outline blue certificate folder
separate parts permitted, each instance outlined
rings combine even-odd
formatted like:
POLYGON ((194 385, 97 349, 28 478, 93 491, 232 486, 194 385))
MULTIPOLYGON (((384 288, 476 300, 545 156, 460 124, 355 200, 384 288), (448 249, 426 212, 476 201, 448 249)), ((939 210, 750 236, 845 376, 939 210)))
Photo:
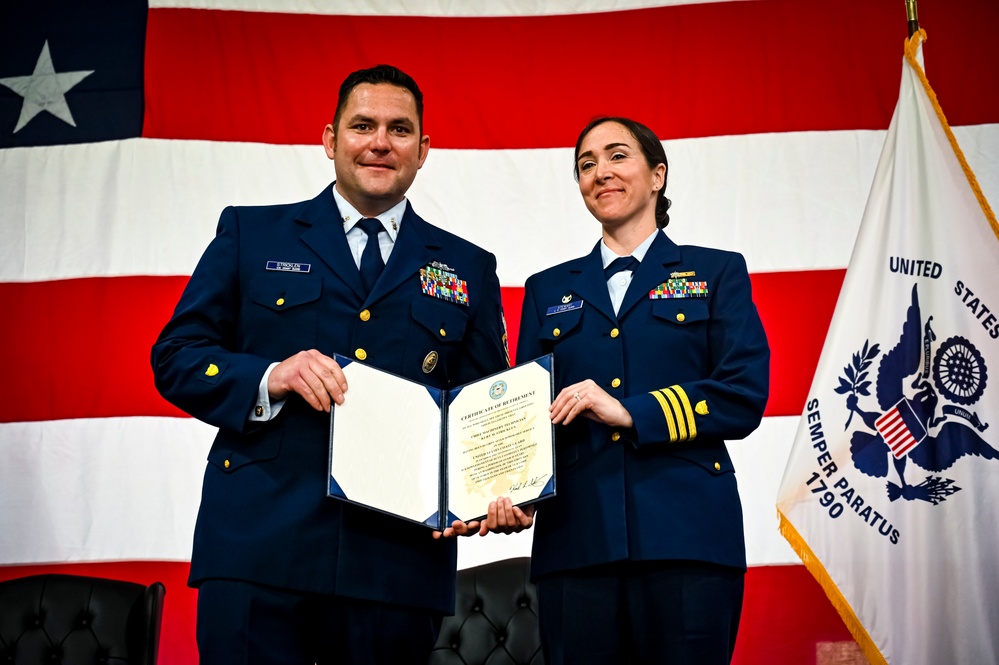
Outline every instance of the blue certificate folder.
POLYGON ((505 495, 517 505, 531 503, 555 494, 554 428, 548 415, 554 392, 551 354, 450 390, 438 390, 337 354, 334 358, 343 370, 349 387, 343 405, 334 405, 330 417, 329 482, 328 495, 440 530, 458 519, 468 522, 485 517, 490 502, 505 495))

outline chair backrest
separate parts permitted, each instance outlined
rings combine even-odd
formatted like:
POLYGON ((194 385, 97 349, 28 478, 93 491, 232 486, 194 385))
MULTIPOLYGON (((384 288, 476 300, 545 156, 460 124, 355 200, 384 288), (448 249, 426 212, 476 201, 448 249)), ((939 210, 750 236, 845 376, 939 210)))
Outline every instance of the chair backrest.
POLYGON ((81 663, 110 663, 134 665, 152 665, 156 663, 165 588, 159 581, 148 586, 124 581, 70 575, 48 574, 19 578, 0 582, 0 662, 16 665, 53 665, 64 662, 81 663))
POLYGON ((536 589, 529 579, 530 558, 508 559, 458 571, 455 615, 444 619, 440 635, 429 660, 430 665, 480 665, 486 663, 512 663, 518 665, 543 665, 538 622, 536 589))

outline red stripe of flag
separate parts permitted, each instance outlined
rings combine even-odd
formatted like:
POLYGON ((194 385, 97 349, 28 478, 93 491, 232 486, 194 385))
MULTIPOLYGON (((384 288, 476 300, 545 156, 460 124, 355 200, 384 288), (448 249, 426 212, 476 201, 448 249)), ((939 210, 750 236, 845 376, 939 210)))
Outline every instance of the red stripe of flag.
MULTIPOLYGON (((145 277, 135 276, 0 284, 0 298, 15 325, 0 326, 0 348, 4 348, 7 375, 29 381, 31 399, 25 399, 25 384, 15 381, 0 382, 0 422, 127 416, 185 416, 163 400, 154 389, 149 361, 150 348, 172 312, 188 277, 145 277), (128 304, 143 302, 140 314, 128 304)), ((753 274, 754 298, 764 323, 772 351, 771 395, 766 415, 800 415, 844 274, 841 270, 753 274), (809 302, 808 316, 801 315, 800 302, 809 302)), ((524 290, 520 287, 504 287, 502 292, 511 353, 514 358, 524 290)))
MULTIPOLYGON (((700 4, 567 16, 486 18, 331 16, 180 9, 151 9, 147 29, 144 136, 151 137, 318 145, 323 127, 332 119, 339 83, 349 71, 381 62, 396 64, 414 76, 425 92, 427 103, 425 126, 435 147, 483 149, 573 146, 578 132, 596 114, 635 116, 668 138, 812 130, 885 129, 897 100, 899 55, 907 30, 896 3, 846 0, 835 5, 835 28, 832 32, 828 5, 797 0, 700 4)), ((999 80, 999 61, 990 50, 993 26, 999 24, 999 4, 991 0, 950 0, 921 8, 921 21, 932 28, 927 48, 933 58, 934 85, 953 125, 999 121, 999 87, 985 83, 999 80)))

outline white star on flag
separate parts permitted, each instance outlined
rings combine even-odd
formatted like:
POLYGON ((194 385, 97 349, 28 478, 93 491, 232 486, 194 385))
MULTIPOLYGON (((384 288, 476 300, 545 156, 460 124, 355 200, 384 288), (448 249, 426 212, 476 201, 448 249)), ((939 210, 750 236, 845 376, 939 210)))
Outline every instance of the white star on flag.
POLYGON ((74 127, 76 126, 64 94, 93 72, 93 70, 56 73, 53 64, 47 39, 46 39, 32 75, 0 78, 0 83, 24 98, 19 118, 13 133, 18 132, 22 128, 41 111, 47 111, 61 120, 74 127))

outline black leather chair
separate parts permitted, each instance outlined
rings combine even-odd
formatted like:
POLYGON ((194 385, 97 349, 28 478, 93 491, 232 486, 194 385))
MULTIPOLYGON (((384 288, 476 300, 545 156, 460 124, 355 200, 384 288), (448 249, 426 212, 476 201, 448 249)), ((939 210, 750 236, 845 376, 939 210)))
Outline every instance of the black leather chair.
POLYGON ((538 622, 536 589, 529 579, 530 558, 513 558, 458 571, 455 615, 444 619, 440 635, 429 660, 429 665, 543 665, 538 622))
POLYGON ((24 577, 0 582, 0 665, 57 665, 61 663, 107 663, 137 665, 152 665, 156 663, 165 588, 159 581, 147 586, 136 583, 100 578, 53 574, 24 577))

